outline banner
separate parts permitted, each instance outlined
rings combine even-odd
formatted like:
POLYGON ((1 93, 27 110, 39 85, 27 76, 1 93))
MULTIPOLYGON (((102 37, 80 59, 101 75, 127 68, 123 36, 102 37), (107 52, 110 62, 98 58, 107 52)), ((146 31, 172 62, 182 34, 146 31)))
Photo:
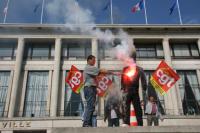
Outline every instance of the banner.
POLYGON ((152 75, 150 79, 150 81, 153 87, 162 95, 166 94, 166 93, 176 82, 180 77, 179 76, 176 72, 165 63, 165 61, 161 61, 161 62, 154 73, 152 75))
POLYGON ((105 96, 107 91, 109 87, 112 83, 111 79, 103 75, 99 75, 101 76, 97 76, 96 80, 97 82, 97 95, 101 97, 105 96))
POLYGON ((77 69, 74 65, 72 65, 70 70, 67 76, 66 77, 65 82, 66 80, 66 84, 67 82, 71 88, 73 92, 78 93, 80 93, 81 88, 82 88, 84 83, 83 82, 83 76, 82 72, 77 69))

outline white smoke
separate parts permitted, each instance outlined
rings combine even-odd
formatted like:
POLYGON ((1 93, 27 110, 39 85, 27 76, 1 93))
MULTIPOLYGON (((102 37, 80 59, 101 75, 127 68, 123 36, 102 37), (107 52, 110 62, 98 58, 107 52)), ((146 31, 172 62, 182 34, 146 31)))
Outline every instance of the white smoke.
MULTIPOLYGON (((115 37, 115 35, 113 35, 112 31, 108 29, 104 31, 103 31, 98 28, 96 28, 95 19, 90 9, 85 8, 81 7, 79 3, 75 0, 51 0, 53 1, 47 4, 47 8, 48 14, 50 14, 54 17, 50 17, 53 19, 57 19, 60 16, 64 16, 65 24, 65 26, 69 28, 72 32, 78 32, 84 34, 90 34, 97 37, 100 40, 105 43, 106 46, 103 46, 109 49, 110 49, 111 53, 110 55, 112 58, 116 58, 124 62, 122 63, 127 65, 131 63, 130 62, 134 63, 130 56, 134 50, 134 46, 129 41, 129 35, 122 30, 119 30, 119 32, 117 32, 117 38, 121 40, 121 44, 117 45, 116 47, 108 44, 113 44, 113 41, 115 37)), ((102 6, 102 2, 98 1, 97 5, 102 6)), ((95 2, 90 2, 87 0, 87 4, 93 3, 95 2)), ((91 4, 92 7, 96 4, 91 4)))
MULTIPOLYGON (((84 34, 89 34, 96 37, 105 44, 105 48, 109 49, 111 54, 109 55, 113 58, 116 58, 123 62, 124 65, 135 65, 135 64, 132 58, 130 57, 135 51, 134 45, 131 43, 130 38, 128 34, 122 30, 120 30, 114 35, 112 31, 108 29, 103 31, 98 28, 97 27, 95 23, 95 18, 94 18, 92 13, 89 9, 81 7, 79 3, 75 0, 53 0, 52 2, 48 3, 47 8, 48 14, 52 14, 54 16, 53 19, 59 18, 59 16, 64 16, 65 24, 65 26, 71 30, 71 32, 78 32, 84 34), (120 42, 121 43, 116 46, 113 42, 116 36, 120 41, 120 42)), ((114 84, 112 87, 116 89, 110 89, 109 96, 110 98, 114 97, 117 98, 121 97, 121 95, 119 85, 114 84)), ((104 4, 100 4, 100 0, 98 4, 98 5, 102 5, 104 4)))
POLYGON ((128 34, 122 30, 121 29, 118 33, 118 35, 120 38, 121 43, 115 47, 114 46, 113 51, 117 54, 115 54, 117 58, 118 59, 123 62, 124 65, 128 66, 133 65, 131 66, 135 65, 135 63, 132 57, 130 56, 134 55, 132 54, 136 52, 135 49, 135 48, 128 34))

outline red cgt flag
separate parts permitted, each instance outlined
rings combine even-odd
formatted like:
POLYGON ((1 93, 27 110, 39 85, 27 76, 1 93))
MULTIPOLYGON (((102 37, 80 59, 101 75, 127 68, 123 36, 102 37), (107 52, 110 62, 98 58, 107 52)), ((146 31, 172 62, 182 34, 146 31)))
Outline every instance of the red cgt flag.
POLYGON ((154 73, 152 75, 150 79, 150 81, 153 87, 162 95, 166 94, 166 93, 176 82, 180 77, 179 76, 176 72, 165 63, 166 62, 162 60, 161 62, 154 73))
POLYGON ((105 96, 107 91, 109 87, 112 83, 111 79, 105 76, 101 75, 96 78, 97 84, 97 95, 101 97, 105 96))
POLYGON ((77 69, 74 65, 72 65, 70 71, 66 77, 65 79, 66 83, 68 83, 71 88, 73 92, 78 93, 80 93, 80 91, 83 86, 83 76, 82 72, 77 69))

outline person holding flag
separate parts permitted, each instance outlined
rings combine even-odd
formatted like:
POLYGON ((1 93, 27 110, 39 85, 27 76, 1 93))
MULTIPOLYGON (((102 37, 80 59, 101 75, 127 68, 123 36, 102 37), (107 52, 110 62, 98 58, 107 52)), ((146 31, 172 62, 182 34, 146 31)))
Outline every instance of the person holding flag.
POLYGON ((95 62, 96 62, 95 56, 91 55, 89 55, 87 59, 87 64, 84 69, 84 81, 85 79, 84 86, 84 93, 87 104, 85 110, 85 114, 83 122, 83 127, 92 127, 92 117, 93 113, 95 110, 95 106, 97 90, 97 86, 96 77, 100 74, 106 74, 110 73, 108 71, 104 69, 100 69, 95 66, 95 62))

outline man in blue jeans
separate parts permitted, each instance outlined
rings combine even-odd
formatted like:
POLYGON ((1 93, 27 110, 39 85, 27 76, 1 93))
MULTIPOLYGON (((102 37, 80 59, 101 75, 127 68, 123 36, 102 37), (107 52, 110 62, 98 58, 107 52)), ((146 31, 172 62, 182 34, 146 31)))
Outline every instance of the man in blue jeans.
POLYGON ((106 74, 107 72, 107 71, 102 69, 102 70, 96 67, 95 64, 96 61, 95 56, 91 55, 89 55, 87 59, 87 64, 84 69, 84 77, 85 81, 84 88, 84 93, 87 104, 85 111, 85 116, 83 123, 83 127, 92 127, 92 119, 93 113, 95 109, 96 95, 97 93, 96 86, 97 88, 96 77, 97 76, 101 73, 106 74))

